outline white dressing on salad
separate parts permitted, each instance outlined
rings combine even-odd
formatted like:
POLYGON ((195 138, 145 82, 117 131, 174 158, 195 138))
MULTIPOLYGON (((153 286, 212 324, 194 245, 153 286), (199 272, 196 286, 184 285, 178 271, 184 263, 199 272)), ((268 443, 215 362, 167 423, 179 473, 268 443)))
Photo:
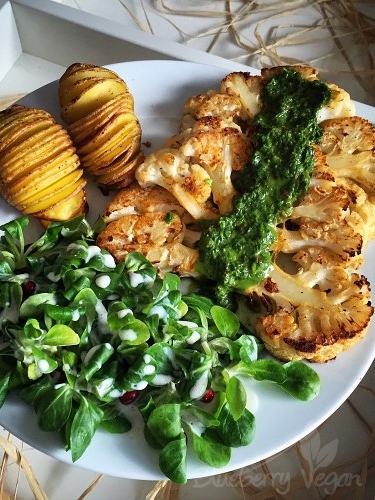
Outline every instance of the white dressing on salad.
POLYGON ((121 340, 126 341, 134 341, 137 337, 137 332, 136 332, 132 329, 125 329, 119 331, 118 334, 121 340))
MULTIPOLYGON (((101 347, 102 346, 109 350, 112 350, 112 348, 110 344, 109 343, 105 343, 101 345, 96 345, 89 349, 89 350, 84 358, 84 364, 87 365, 92 359, 94 355, 101 347)), ((101 363, 100 362, 96 362, 96 364, 99 368, 101 367, 101 363)))
POLYGON ((156 315, 159 317, 160 321, 165 322, 168 320, 168 315, 164 307, 163 307, 159 305, 154 305, 156 306, 152 307, 148 315, 150 315, 148 316, 156 315))
POLYGON ((116 267, 116 263, 114 258, 111 254, 107 254, 103 253, 100 247, 96 245, 88 245, 87 247, 81 244, 76 243, 72 243, 67 246, 67 250, 82 250, 86 253, 85 262, 87 263, 95 257, 99 256, 106 267, 114 269, 116 267))
POLYGON ((208 373, 206 370, 196 381, 195 383, 190 390, 189 394, 191 399, 198 399, 202 397, 206 391, 208 384, 208 373))
POLYGON ((152 360, 151 356, 149 354, 145 354, 143 357, 143 361, 147 364, 149 364, 152 360))
POLYGON ((173 377, 171 375, 165 374, 157 374, 153 377, 152 381, 152 385, 159 386, 167 385, 169 383, 173 381, 173 377))
POLYGON ((131 287, 135 288, 139 285, 143 283, 143 277, 140 273, 130 272, 128 274, 130 281, 130 283, 131 287))
POLYGON ((105 266, 109 268, 113 269, 116 267, 116 263, 115 260, 112 255, 108 254, 101 254, 102 260, 105 266))
POLYGON ((97 277, 95 281, 95 283, 98 287, 103 289, 107 288, 110 284, 111 283, 111 279, 109 275, 102 275, 98 277, 97 277))
POLYGON ((144 367, 143 372, 144 376, 152 375, 155 371, 156 370, 155 366, 151 364, 148 364, 144 367))
POLYGON ((137 383, 132 383, 131 386, 132 390, 142 390, 146 388, 148 384, 149 383, 145 380, 142 380, 137 383))
POLYGON ((98 384, 96 386, 96 390, 98 394, 100 397, 104 397, 108 392, 112 386, 114 382, 114 379, 112 378, 106 378, 98 384))
POLYGON ((60 274, 56 273, 52 271, 51 271, 47 274, 47 278, 52 282, 57 282, 59 281, 61 277, 60 274))
POLYGON ((76 310, 73 310, 72 316, 72 320, 73 322, 78 321, 80 317, 80 313, 78 309, 74 309, 76 310))
POLYGON ((163 346, 163 350, 166 355, 174 368, 178 367, 177 366, 176 358, 175 353, 171 347, 169 346, 163 346))
POLYGON ((41 360, 38 360, 36 365, 38 370, 42 373, 47 373, 50 367, 50 366, 47 360, 43 359, 39 359, 41 360))
POLYGON ((16 278, 22 280, 26 280, 28 279, 30 275, 27 273, 23 273, 15 275, 16 278))
POLYGON ((95 307, 95 308, 97 315, 97 324, 98 328, 101 333, 109 333, 110 331, 107 321, 108 319, 108 313, 103 303, 99 298, 98 300, 95 307))
POLYGON ((186 339, 187 344, 191 345, 199 341, 201 337, 198 331, 194 330, 192 334, 186 339))
POLYGON ((134 315, 132 310, 128 308, 125 308, 120 310, 117 313, 118 318, 123 318, 128 314, 134 315))

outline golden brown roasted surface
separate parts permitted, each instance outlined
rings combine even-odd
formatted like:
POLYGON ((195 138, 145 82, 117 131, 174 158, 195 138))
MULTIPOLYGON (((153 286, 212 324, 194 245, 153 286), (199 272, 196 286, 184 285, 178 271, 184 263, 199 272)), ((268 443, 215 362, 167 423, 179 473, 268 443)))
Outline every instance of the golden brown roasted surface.
POLYGON ((56 220, 68 220, 86 211, 86 194, 84 188, 86 181, 83 176, 83 172, 70 137, 64 128, 56 122, 50 114, 44 111, 16 104, 0 112, 0 190, 5 199, 12 205, 25 214, 32 215, 45 222, 56 220))
MULTIPOLYGON (((274 259, 274 269, 265 280, 249 290, 241 299, 239 312, 244 322, 262 338, 268 350, 282 360, 307 359, 316 362, 324 362, 353 346, 366 333, 373 313, 369 282, 357 271, 363 260, 363 249, 375 236, 374 160, 375 138, 374 127, 367 121, 356 116, 349 94, 330 83, 333 99, 319 112, 318 119, 323 131, 322 141, 315 146, 315 167, 308 191, 299 199, 291 215, 277 227, 278 239, 272 250, 274 259)), ((266 81, 284 68, 270 68, 262 71, 262 76, 253 76, 247 73, 231 73, 224 78, 219 87, 188 99, 184 107, 180 131, 168 139, 165 147, 148 156, 136 171, 136 178, 142 189, 149 190, 158 187, 168 191, 185 212, 183 216, 172 203, 164 213, 171 211, 178 213, 179 220, 187 220, 182 241, 184 246, 196 251, 194 244, 200 236, 193 224, 192 236, 189 232, 191 223, 200 219, 215 218, 231 210, 231 201, 235 193, 231 178, 252 153, 252 119, 262 106, 262 88, 266 81)), ((106 231, 107 242, 113 232, 118 245, 126 239, 123 230, 132 221, 124 209, 111 205, 106 214, 108 220, 116 219, 116 225, 109 224, 106 231)), ((180 252, 180 261, 184 274, 194 274, 195 260, 186 258, 186 252, 180 252)), ((296 67, 307 79, 318 79, 318 74, 313 68, 296 67)), ((165 262, 161 258, 153 260, 159 272, 163 273, 165 262)), ((122 253, 112 247, 116 257, 121 260, 124 255, 122 246, 122 253)), ((173 261, 174 271, 178 272, 178 259, 173 261)), ((162 208, 163 201, 156 204, 162 208)))
POLYGON ((126 84, 115 72, 103 67, 82 63, 75 63, 68 67, 60 79, 58 90, 61 112, 61 116, 68 125, 68 131, 77 150, 81 163, 85 170, 94 176, 98 184, 113 189, 120 189, 130 184, 134 179, 134 171, 143 159, 143 153, 141 149, 141 127, 138 119, 134 112, 134 100, 126 84))
POLYGON ((183 220, 185 211, 174 197, 162 187, 141 188, 136 182, 129 187, 118 193, 108 205, 104 217, 108 224, 106 228, 98 237, 97 244, 111 253, 118 261, 122 261, 130 251, 138 251, 145 255, 159 270, 160 274, 168 272, 175 272, 181 275, 194 275, 193 269, 198 257, 198 250, 185 245, 186 231, 186 226, 183 220))

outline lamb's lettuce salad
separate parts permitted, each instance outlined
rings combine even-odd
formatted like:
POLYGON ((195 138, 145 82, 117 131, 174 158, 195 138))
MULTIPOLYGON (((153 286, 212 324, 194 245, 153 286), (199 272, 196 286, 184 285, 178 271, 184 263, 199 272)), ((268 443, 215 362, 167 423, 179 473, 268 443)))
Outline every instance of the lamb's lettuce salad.
POLYGON ((282 363, 263 355, 261 341, 245 330, 233 312, 215 304, 194 287, 184 292, 178 275, 168 274, 160 279, 151 263, 138 253, 130 253, 124 262, 116 264, 112 256, 95 245, 95 238, 104 225, 101 219, 91 226, 83 216, 66 223, 51 223, 39 238, 30 244, 25 243, 29 218, 22 217, 0 226, 0 405, 4 403, 9 391, 16 391, 20 397, 34 408, 40 428, 45 431, 58 431, 73 461, 81 458, 99 426, 114 434, 130 431, 132 425, 125 415, 125 404, 135 405, 144 421, 144 436, 151 447, 159 449, 159 466, 165 476, 177 483, 186 483, 187 442, 199 459, 213 468, 229 463, 232 448, 249 445, 255 434, 255 416, 246 408, 247 394, 243 383, 244 377, 275 384, 292 397, 305 401, 313 399, 319 392, 320 381, 316 372, 303 362, 282 363))

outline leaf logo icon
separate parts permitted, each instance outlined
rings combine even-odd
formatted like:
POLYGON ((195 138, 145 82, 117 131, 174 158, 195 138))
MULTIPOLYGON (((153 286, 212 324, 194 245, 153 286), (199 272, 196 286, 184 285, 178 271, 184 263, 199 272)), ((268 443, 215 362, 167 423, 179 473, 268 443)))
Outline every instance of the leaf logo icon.
POLYGON ((327 495, 331 495, 339 488, 353 484, 357 486, 361 486, 362 482, 360 474, 352 474, 344 473, 339 476, 335 470, 323 470, 332 464, 338 452, 338 440, 337 438, 322 446, 318 431, 309 441, 302 442, 300 448, 301 454, 310 466, 301 468, 301 475, 304 480, 306 488, 310 488, 314 485, 319 488, 327 495))
POLYGON ((319 433, 316 433, 309 442, 308 445, 309 445, 308 450, 309 454, 308 456, 304 455, 305 457, 309 462, 311 464, 316 461, 317 456, 318 456, 321 444, 320 435, 319 433))
POLYGON ((317 455, 316 460, 316 468, 319 468, 326 467, 332 463, 334 459, 337 454, 338 446, 338 440, 336 437, 336 439, 327 444, 321 448, 317 455))
POLYGON ((338 448, 338 440, 337 438, 328 443, 322 447, 319 433, 311 438, 309 442, 305 443, 301 448, 301 452, 305 459, 309 462, 312 471, 329 466, 333 461, 337 454, 338 448))

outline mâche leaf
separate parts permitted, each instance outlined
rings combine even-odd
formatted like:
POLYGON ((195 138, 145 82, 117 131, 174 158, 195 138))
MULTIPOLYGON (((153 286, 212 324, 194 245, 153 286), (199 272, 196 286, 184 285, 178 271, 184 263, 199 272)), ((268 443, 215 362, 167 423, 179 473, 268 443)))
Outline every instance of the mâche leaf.
POLYGON ((162 472, 174 482, 180 484, 186 483, 186 438, 183 433, 179 438, 168 442, 161 451, 159 457, 159 465, 162 472))
POLYGON ((85 451, 89 445, 104 416, 103 410, 88 398, 81 396, 78 408, 73 417, 70 428, 69 441, 70 448, 73 462, 79 459, 85 451))
POLYGON ((320 379, 316 371, 304 363, 299 361, 285 363, 283 367, 286 372, 286 381, 280 387, 295 398, 304 401, 308 401, 313 399, 318 395, 320 388, 320 379))
POLYGON ((194 450, 200 460, 212 467, 218 468, 222 467, 228 463, 231 457, 231 447, 221 443, 214 430, 209 429, 201 435, 193 434, 193 444, 194 450))

